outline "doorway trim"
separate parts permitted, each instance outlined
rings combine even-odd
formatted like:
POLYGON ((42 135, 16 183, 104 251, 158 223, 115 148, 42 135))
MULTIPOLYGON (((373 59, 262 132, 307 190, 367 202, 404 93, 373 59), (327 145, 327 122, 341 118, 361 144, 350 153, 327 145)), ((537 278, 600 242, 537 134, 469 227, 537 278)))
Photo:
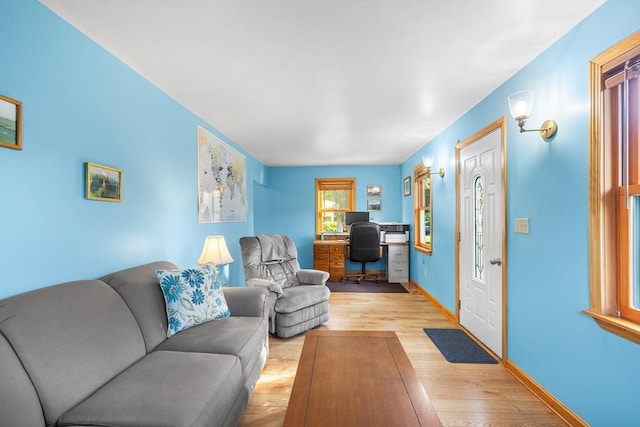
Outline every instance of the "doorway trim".
POLYGON ((461 196, 460 181, 461 169, 460 160, 461 150, 466 147, 476 142, 492 132, 498 130, 501 132, 502 157, 501 160, 501 175, 503 190, 503 198, 502 205, 503 213, 502 236, 502 339, 502 361, 507 360, 507 273, 508 266, 507 253, 507 195, 507 170, 506 117, 502 117, 488 125, 469 137, 457 143, 455 147, 456 177, 456 221, 455 244, 455 277, 456 317, 458 325, 462 327, 460 320, 460 274, 459 270, 460 254, 460 200, 461 196))

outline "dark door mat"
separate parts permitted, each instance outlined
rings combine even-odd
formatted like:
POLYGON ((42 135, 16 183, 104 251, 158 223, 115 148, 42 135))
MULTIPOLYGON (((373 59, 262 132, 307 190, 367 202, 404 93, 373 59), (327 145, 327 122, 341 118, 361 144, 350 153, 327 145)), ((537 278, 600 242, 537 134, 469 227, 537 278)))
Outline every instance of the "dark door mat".
POLYGON ((352 281, 346 280, 341 282, 327 282, 326 284, 332 292, 345 292, 368 293, 409 293, 400 283, 391 283, 384 281, 377 283, 374 281, 366 281, 364 280, 359 283, 352 281))
POLYGON ((453 363, 497 364, 498 362, 488 353, 462 330, 450 328, 441 329, 423 328, 424 332, 426 333, 448 362, 453 363))

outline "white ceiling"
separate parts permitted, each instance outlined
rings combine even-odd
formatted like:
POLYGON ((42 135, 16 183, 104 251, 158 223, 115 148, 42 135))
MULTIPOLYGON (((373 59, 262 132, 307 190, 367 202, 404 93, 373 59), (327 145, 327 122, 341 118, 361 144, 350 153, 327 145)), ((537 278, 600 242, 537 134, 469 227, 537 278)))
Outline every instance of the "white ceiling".
POLYGON ((46 6, 268 166, 359 165, 399 164, 438 134, 602 4, 604 0, 429 0, 417 1, 395 0, 154 0, 41 0, 46 6))

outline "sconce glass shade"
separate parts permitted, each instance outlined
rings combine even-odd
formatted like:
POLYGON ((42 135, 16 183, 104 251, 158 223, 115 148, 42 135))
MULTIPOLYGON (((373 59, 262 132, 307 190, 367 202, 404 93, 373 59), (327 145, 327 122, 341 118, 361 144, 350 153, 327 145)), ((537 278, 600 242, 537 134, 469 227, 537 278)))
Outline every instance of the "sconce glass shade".
POLYGON ((532 109, 534 94, 532 90, 527 90, 514 93, 508 97, 508 103, 511 115, 515 119, 525 119, 529 117, 532 109))
POLYGON ((196 263, 203 265, 206 264, 221 265, 230 263, 234 261, 229 252, 225 241, 224 236, 207 236, 205 240, 201 254, 196 263))
MULTIPOLYGON (((423 155, 422 160, 423 166, 430 169, 433 167, 433 156, 429 154, 425 155, 423 155)), ((445 172, 444 168, 440 168, 438 172, 437 173, 441 178, 443 178, 445 174, 445 172)), ((431 173, 432 175, 437 174, 435 173, 431 173)))
POLYGON ((525 129, 526 121, 528 119, 532 109, 534 95, 532 90, 528 90, 524 91, 520 91, 508 96, 508 103, 511 115, 517 122, 521 133, 526 132, 539 131, 542 139, 549 141, 557 134, 557 123, 552 120, 548 120, 543 123, 540 129, 525 129))

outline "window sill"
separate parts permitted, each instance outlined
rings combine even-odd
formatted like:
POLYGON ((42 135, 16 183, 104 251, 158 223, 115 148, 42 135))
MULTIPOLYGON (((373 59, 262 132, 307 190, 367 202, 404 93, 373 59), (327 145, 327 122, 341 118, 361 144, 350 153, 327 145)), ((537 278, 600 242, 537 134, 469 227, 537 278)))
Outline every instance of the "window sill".
POLYGON ((428 250, 423 247, 415 245, 413 246, 416 251, 423 253, 430 256, 431 254, 432 256, 432 250, 430 249, 428 250))
POLYGON ((601 328, 609 332, 634 342, 640 345, 640 324, 635 323, 625 319, 614 316, 602 314, 591 310, 583 310, 583 313, 593 318, 601 328))

